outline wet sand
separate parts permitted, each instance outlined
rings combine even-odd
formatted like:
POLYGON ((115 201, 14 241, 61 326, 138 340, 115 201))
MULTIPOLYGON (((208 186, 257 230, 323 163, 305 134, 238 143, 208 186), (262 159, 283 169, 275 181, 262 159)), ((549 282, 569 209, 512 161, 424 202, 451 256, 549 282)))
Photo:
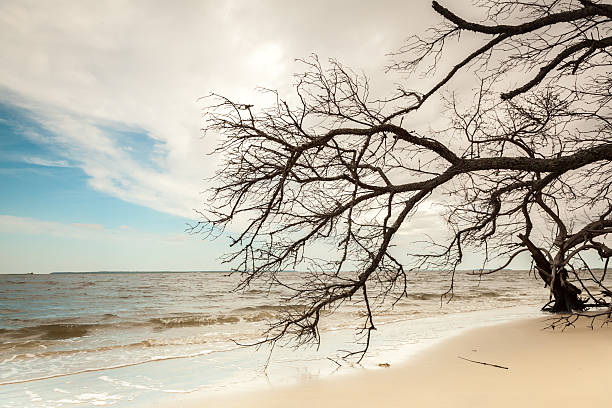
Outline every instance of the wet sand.
POLYGON ((471 330, 433 346, 404 364, 376 370, 364 370, 355 374, 310 381, 291 386, 212 397, 198 393, 172 401, 165 400, 159 407, 184 407, 188 408, 221 407, 225 408, 244 407, 278 408, 295 407, 323 408, 356 407, 535 407, 548 405, 560 407, 579 406, 610 406, 612 402, 612 325, 601 327, 596 324, 594 329, 587 327, 590 321, 582 320, 564 330, 542 330, 551 323, 542 318, 537 318, 471 330), (465 359, 497 365, 508 369, 472 362, 465 359))

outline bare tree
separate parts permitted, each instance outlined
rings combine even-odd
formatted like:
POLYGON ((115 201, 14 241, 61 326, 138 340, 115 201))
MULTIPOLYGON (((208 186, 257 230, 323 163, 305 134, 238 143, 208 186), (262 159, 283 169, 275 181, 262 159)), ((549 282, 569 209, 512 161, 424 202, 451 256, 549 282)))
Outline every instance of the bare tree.
MULTIPOLYGON (((348 300, 364 305, 363 334, 367 351, 377 305, 396 302, 408 293, 407 273, 409 269, 441 268, 451 271, 451 281, 467 247, 484 252, 488 263, 502 259, 505 267, 521 252, 529 252, 542 279, 550 287, 554 311, 582 311, 589 302, 581 297, 581 289, 570 282, 582 251, 593 250, 607 260, 612 254, 604 239, 612 230, 610 199, 612 147, 610 140, 610 59, 612 6, 588 1, 476 1, 475 8, 483 13, 483 22, 467 21, 435 1, 431 4, 443 22, 429 31, 429 37, 413 37, 394 55, 389 70, 430 75, 434 85, 423 91, 400 86, 396 93, 385 99, 372 96, 368 79, 332 60, 323 65, 316 56, 303 61, 306 70, 296 76, 295 95, 290 103, 268 89, 276 102, 264 110, 214 94, 208 98, 206 131, 225 137, 215 153, 225 158, 203 214, 206 218, 192 229, 218 235, 224 231, 232 236, 232 251, 224 258, 243 274, 242 288, 257 280, 285 286, 305 307, 290 311, 269 329, 265 341, 273 343, 287 336, 301 343, 319 340, 318 327, 323 311, 331 311, 348 300), (434 242, 437 252, 411 254, 409 264, 398 258, 399 252, 411 252, 409 248, 393 248, 398 230, 410 230, 412 218, 420 205, 445 193, 448 225, 453 234, 447 243, 434 242), (410 121, 431 98, 443 98, 448 126, 441 131, 421 132, 411 130, 410 121), (280 272, 298 267, 306 269, 299 284, 288 286, 280 272), (460 103, 472 89, 464 84, 474 85, 473 103, 460 103), (583 226, 577 226, 576 209, 585 210, 583 226), (553 235, 533 232, 536 224, 553 235), (321 246, 326 247, 326 257, 317 257, 321 246), (456 57, 456 50, 474 49, 456 57), (452 68, 437 76, 445 65, 452 68)), ((604 299, 592 295, 594 305, 607 305, 604 299)))
MULTIPOLYGON (((470 174, 459 187, 451 191, 454 196, 463 195, 463 199, 455 202, 449 207, 448 223, 455 229, 455 240, 442 253, 431 257, 460 257, 461 242, 483 247, 487 253, 506 256, 507 260, 502 266, 483 273, 493 273, 507 266, 519 253, 528 252, 531 256, 538 274, 550 289, 553 312, 583 311, 591 300, 591 307, 608 305, 600 296, 596 296, 587 289, 577 269, 585 269, 588 277, 605 294, 610 294, 604 283, 606 263, 602 279, 596 279, 582 256, 582 252, 593 250, 603 259, 609 259, 612 254, 606 245, 605 237, 612 232, 611 203, 608 193, 610 185, 609 158, 569 170, 561 169, 544 173, 539 171, 506 173, 501 180, 498 174, 470 174), (534 223, 550 233, 534 233, 534 223), (580 296, 584 288, 588 297, 580 296)), ((562 157, 564 151, 590 151, 593 142, 606 144, 606 136, 597 130, 591 140, 585 132, 572 133, 585 125, 582 112, 578 113, 574 106, 552 94, 547 94, 505 104, 504 110, 497 107, 485 113, 478 104, 473 115, 457 116, 454 127, 467 135, 470 142, 469 149, 478 149, 478 155, 482 154, 481 145, 495 146, 494 153, 503 156, 508 144, 524 152, 529 158, 546 157, 543 150, 552 148, 547 155, 562 157)))

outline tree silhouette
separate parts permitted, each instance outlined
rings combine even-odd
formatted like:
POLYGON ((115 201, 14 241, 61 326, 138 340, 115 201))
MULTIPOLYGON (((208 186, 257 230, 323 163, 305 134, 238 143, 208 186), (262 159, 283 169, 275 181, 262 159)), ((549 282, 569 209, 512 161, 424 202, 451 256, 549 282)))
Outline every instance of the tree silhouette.
POLYGON ((365 354, 374 325, 374 305, 396 302, 409 292, 407 273, 413 269, 443 269, 451 272, 449 295, 453 291, 454 274, 467 248, 486 254, 482 273, 492 273, 507 266, 520 252, 530 253, 539 276, 550 287, 552 311, 582 311, 588 306, 607 306, 603 276, 588 275, 602 289, 603 296, 584 290, 583 280, 571 282, 586 266, 580 254, 595 250, 607 262, 612 254, 604 239, 612 232, 610 110, 612 5, 587 1, 507 1, 477 1, 474 8, 484 16, 482 22, 469 22, 435 1, 431 5, 442 21, 424 36, 411 37, 393 57, 389 70, 417 76, 427 74, 434 84, 424 91, 403 86, 387 98, 372 97, 369 80, 332 59, 323 65, 316 56, 303 60, 304 71, 296 76, 295 93, 291 103, 269 89, 276 102, 264 110, 214 94, 208 98, 206 131, 224 136, 215 153, 224 159, 203 213, 205 219, 192 228, 217 236, 231 224, 231 252, 224 258, 242 274, 241 288, 257 280, 286 287, 304 308, 288 311, 270 327, 264 342, 275 343, 286 336, 301 344, 319 340, 318 327, 322 314, 349 300, 363 304, 365 347, 356 354, 365 354), (426 202, 445 202, 445 218, 451 234, 448 242, 433 241, 431 250, 392 247, 400 229, 410 230, 416 210, 426 202), (431 99, 442 100, 444 108, 432 121, 442 118, 449 124, 443 130, 420 132, 411 129, 411 121, 431 99), (304 268, 299 285, 287 286, 281 271, 304 268), (502 261, 502 267, 486 271, 488 264, 502 261), (316 256, 320 245, 328 249, 324 258, 316 256), (410 252, 408 264, 396 254, 410 252))

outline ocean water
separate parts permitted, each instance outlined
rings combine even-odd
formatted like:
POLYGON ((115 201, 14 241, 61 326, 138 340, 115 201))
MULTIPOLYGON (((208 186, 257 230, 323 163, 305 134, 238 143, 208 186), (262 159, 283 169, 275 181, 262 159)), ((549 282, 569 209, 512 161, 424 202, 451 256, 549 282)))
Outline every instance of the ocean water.
MULTIPOLYGON (((360 325, 361 308, 348 302, 322 321, 322 342, 320 347, 276 347, 272 355, 268 348, 243 347, 236 344, 257 341, 267 326, 283 308, 301 305, 281 302, 288 294, 284 289, 253 286, 246 291, 234 292, 239 276, 225 273, 142 273, 53 274, 49 275, 0 275, 0 408, 113 406, 118 407, 147 406, 147 402, 196 391, 225 392, 236 389, 292 383, 307 378, 346 372, 357 369, 352 361, 343 361, 341 350, 356 349, 360 340, 355 329, 360 325)), ((540 314, 539 309, 548 299, 547 290, 527 271, 504 271, 494 275, 481 277, 458 275, 453 300, 441 299, 449 284, 449 276, 439 272, 419 272, 409 276, 409 296, 393 306, 379 307, 376 313, 377 330, 374 334, 370 352, 360 366, 375 368, 380 362, 395 363, 438 341, 465 329, 540 314)), ((285 275, 288 281, 300 279, 299 272, 285 275)))

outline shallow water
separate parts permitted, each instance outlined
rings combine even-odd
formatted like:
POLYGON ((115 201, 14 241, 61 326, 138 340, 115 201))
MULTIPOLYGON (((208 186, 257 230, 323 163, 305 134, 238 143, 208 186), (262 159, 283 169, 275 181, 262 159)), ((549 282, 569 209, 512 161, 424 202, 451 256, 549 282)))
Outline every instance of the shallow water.
MULTIPOLYGON (((235 341, 247 343, 258 339, 268 322, 286 307, 300 308, 298 304, 281 304, 288 292, 256 286, 242 292, 232 292, 240 277, 219 273, 115 273, 99 274, 0 275, 0 407, 128 406, 162 396, 205 389, 215 392, 241 387, 292 382, 307 377, 330 374, 337 369, 336 360, 342 363, 340 349, 355 349, 356 331, 362 311, 358 305, 347 303, 322 324, 322 348, 291 349, 279 347, 274 351, 266 376, 261 375, 269 352, 236 346, 235 341)), ((536 315, 548 296, 547 291, 526 271, 505 271, 492 277, 458 276, 453 299, 441 301, 440 295, 449 287, 448 275, 436 272, 421 272, 410 275, 409 294, 392 308, 382 306, 376 311, 377 327, 371 351, 363 364, 375 367, 381 359, 395 362, 429 344, 465 328, 536 315)), ((286 280, 299 280, 299 273, 288 274, 286 280)))

